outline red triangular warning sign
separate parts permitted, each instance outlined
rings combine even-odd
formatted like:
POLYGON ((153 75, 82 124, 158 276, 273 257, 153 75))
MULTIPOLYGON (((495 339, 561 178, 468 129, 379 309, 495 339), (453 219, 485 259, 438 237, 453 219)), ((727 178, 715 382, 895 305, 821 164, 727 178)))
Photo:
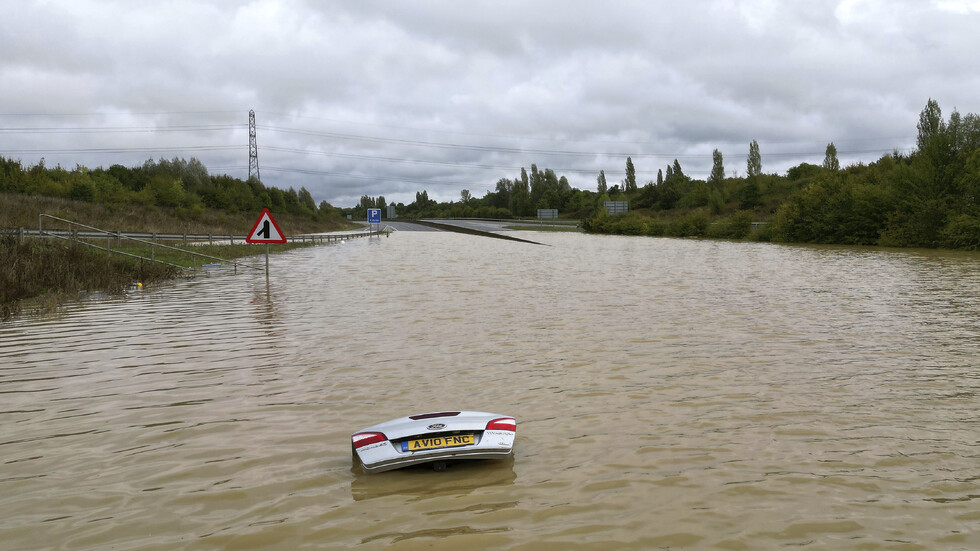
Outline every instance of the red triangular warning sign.
POLYGON ((255 243, 259 244, 266 243, 286 243, 286 237, 280 229, 273 218, 269 210, 265 207, 246 239, 246 243, 255 243))

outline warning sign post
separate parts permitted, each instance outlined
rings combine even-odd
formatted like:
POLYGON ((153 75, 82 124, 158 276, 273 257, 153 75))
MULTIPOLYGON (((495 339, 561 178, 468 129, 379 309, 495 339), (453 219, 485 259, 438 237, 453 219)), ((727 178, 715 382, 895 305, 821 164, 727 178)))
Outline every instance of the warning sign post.
POLYGON ((287 242, 286 237, 275 221, 268 208, 264 208, 252 229, 246 238, 246 242, 252 244, 266 244, 266 272, 267 288, 269 284, 269 243, 275 243, 282 244, 287 242))

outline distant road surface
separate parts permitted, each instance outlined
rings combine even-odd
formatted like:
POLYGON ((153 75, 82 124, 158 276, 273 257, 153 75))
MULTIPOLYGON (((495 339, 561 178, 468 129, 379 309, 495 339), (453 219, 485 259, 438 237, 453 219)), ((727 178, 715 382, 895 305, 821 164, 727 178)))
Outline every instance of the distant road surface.
MULTIPOLYGON (((465 220, 425 219, 428 221, 449 225, 489 232, 501 232, 510 230, 504 230, 504 226, 513 223, 501 221, 465 220)), ((384 220, 381 224, 381 228, 389 227, 397 231, 445 231, 440 229, 402 221, 394 220, 384 220)))
MULTIPOLYGON (((489 232, 510 232, 514 230, 505 229, 505 226, 513 226, 517 225, 526 226, 538 225, 540 222, 533 220, 528 220, 520 221, 516 220, 500 221, 476 220, 432 219, 425 219, 428 221, 482 231, 489 232)), ((396 220, 384 220, 381 224, 382 229, 388 226, 397 231, 444 231, 439 229, 396 220)), ((546 221, 543 225, 547 226, 549 225, 546 221)))

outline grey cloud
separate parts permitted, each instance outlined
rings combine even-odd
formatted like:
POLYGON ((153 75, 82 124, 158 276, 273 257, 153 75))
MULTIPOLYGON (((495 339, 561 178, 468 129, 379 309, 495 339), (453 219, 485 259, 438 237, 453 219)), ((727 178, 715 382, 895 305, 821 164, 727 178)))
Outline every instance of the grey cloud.
MULTIPOLYGON (((260 166, 267 184, 308 188, 316 199, 347 206, 363 194, 410 202, 421 188, 438 199, 457 199, 463 187, 480 196, 501 177, 516 178, 522 165, 574 169, 566 175, 573 186, 591 189, 601 168, 617 183, 626 158, 608 153, 631 153, 644 181, 678 155, 687 173, 702 177, 710 170, 712 148, 722 149, 728 169, 743 171, 749 140, 760 141, 765 171, 781 171, 802 161, 819 162, 826 142, 835 141, 845 162, 874 161, 882 150, 913 145, 917 113, 931 96, 945 109, 977 112, 978 77, 972 74, 980 12, 966 3, 856 1, 792 3, 763 0, 747 2, 488 2, 304 2, 300 0, 150 4, 66 2, 22 5, 0 21, 0 100, 3 113, 100 114, 82 117, 0 117, 2 126, 115 126, 245 124, 248 109, 255 109, 261 126, 405 140, 395 143, 259 130, 260 166), (523 149, 521 153, 431 147, 419 141, 523 149), (536 154, 526 150, 587 151, 596 155, 570 156, 536 154), (372 161, 322 153, 378 157, 372 161), (298 154, 277 149, 309 150, 317 154, 298 154)), ((101 165, 138 163, 148 157, 197 156, 210 167, 230 167, 233 176, 247 175, 247 138, 242 127, 236 130, 109 134, 0 134, 0 155, 12 150, 82 147, 155 147, 212 144, 241 145, 241 151, 48 155, 48 163, 101 165)), ((26 162, 35 163, 41 154, 16 154, 26 162)))

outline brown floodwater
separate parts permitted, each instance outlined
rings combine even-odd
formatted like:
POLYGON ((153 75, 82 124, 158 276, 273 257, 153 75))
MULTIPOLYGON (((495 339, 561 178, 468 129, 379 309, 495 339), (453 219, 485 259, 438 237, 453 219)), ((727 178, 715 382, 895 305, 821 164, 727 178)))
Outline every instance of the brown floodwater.
POLYGON ((50 316, 25 316, 0 324, 0 548, 5 549, 577 549, 979 549, 980 533, 980 254, 797 246, 542 233, 526 234, 546 247, 447 233, 398 232, 387 238, 362 239, 273 256, 268 291, 263 276, 222 271, 116 297, 83 299, 50 316), (513 461, 458 463, 442 473, 418 469, 366 475, 352 471, 349 434, 399 415, 460 408, 514 415, 520 423, 513 461))

